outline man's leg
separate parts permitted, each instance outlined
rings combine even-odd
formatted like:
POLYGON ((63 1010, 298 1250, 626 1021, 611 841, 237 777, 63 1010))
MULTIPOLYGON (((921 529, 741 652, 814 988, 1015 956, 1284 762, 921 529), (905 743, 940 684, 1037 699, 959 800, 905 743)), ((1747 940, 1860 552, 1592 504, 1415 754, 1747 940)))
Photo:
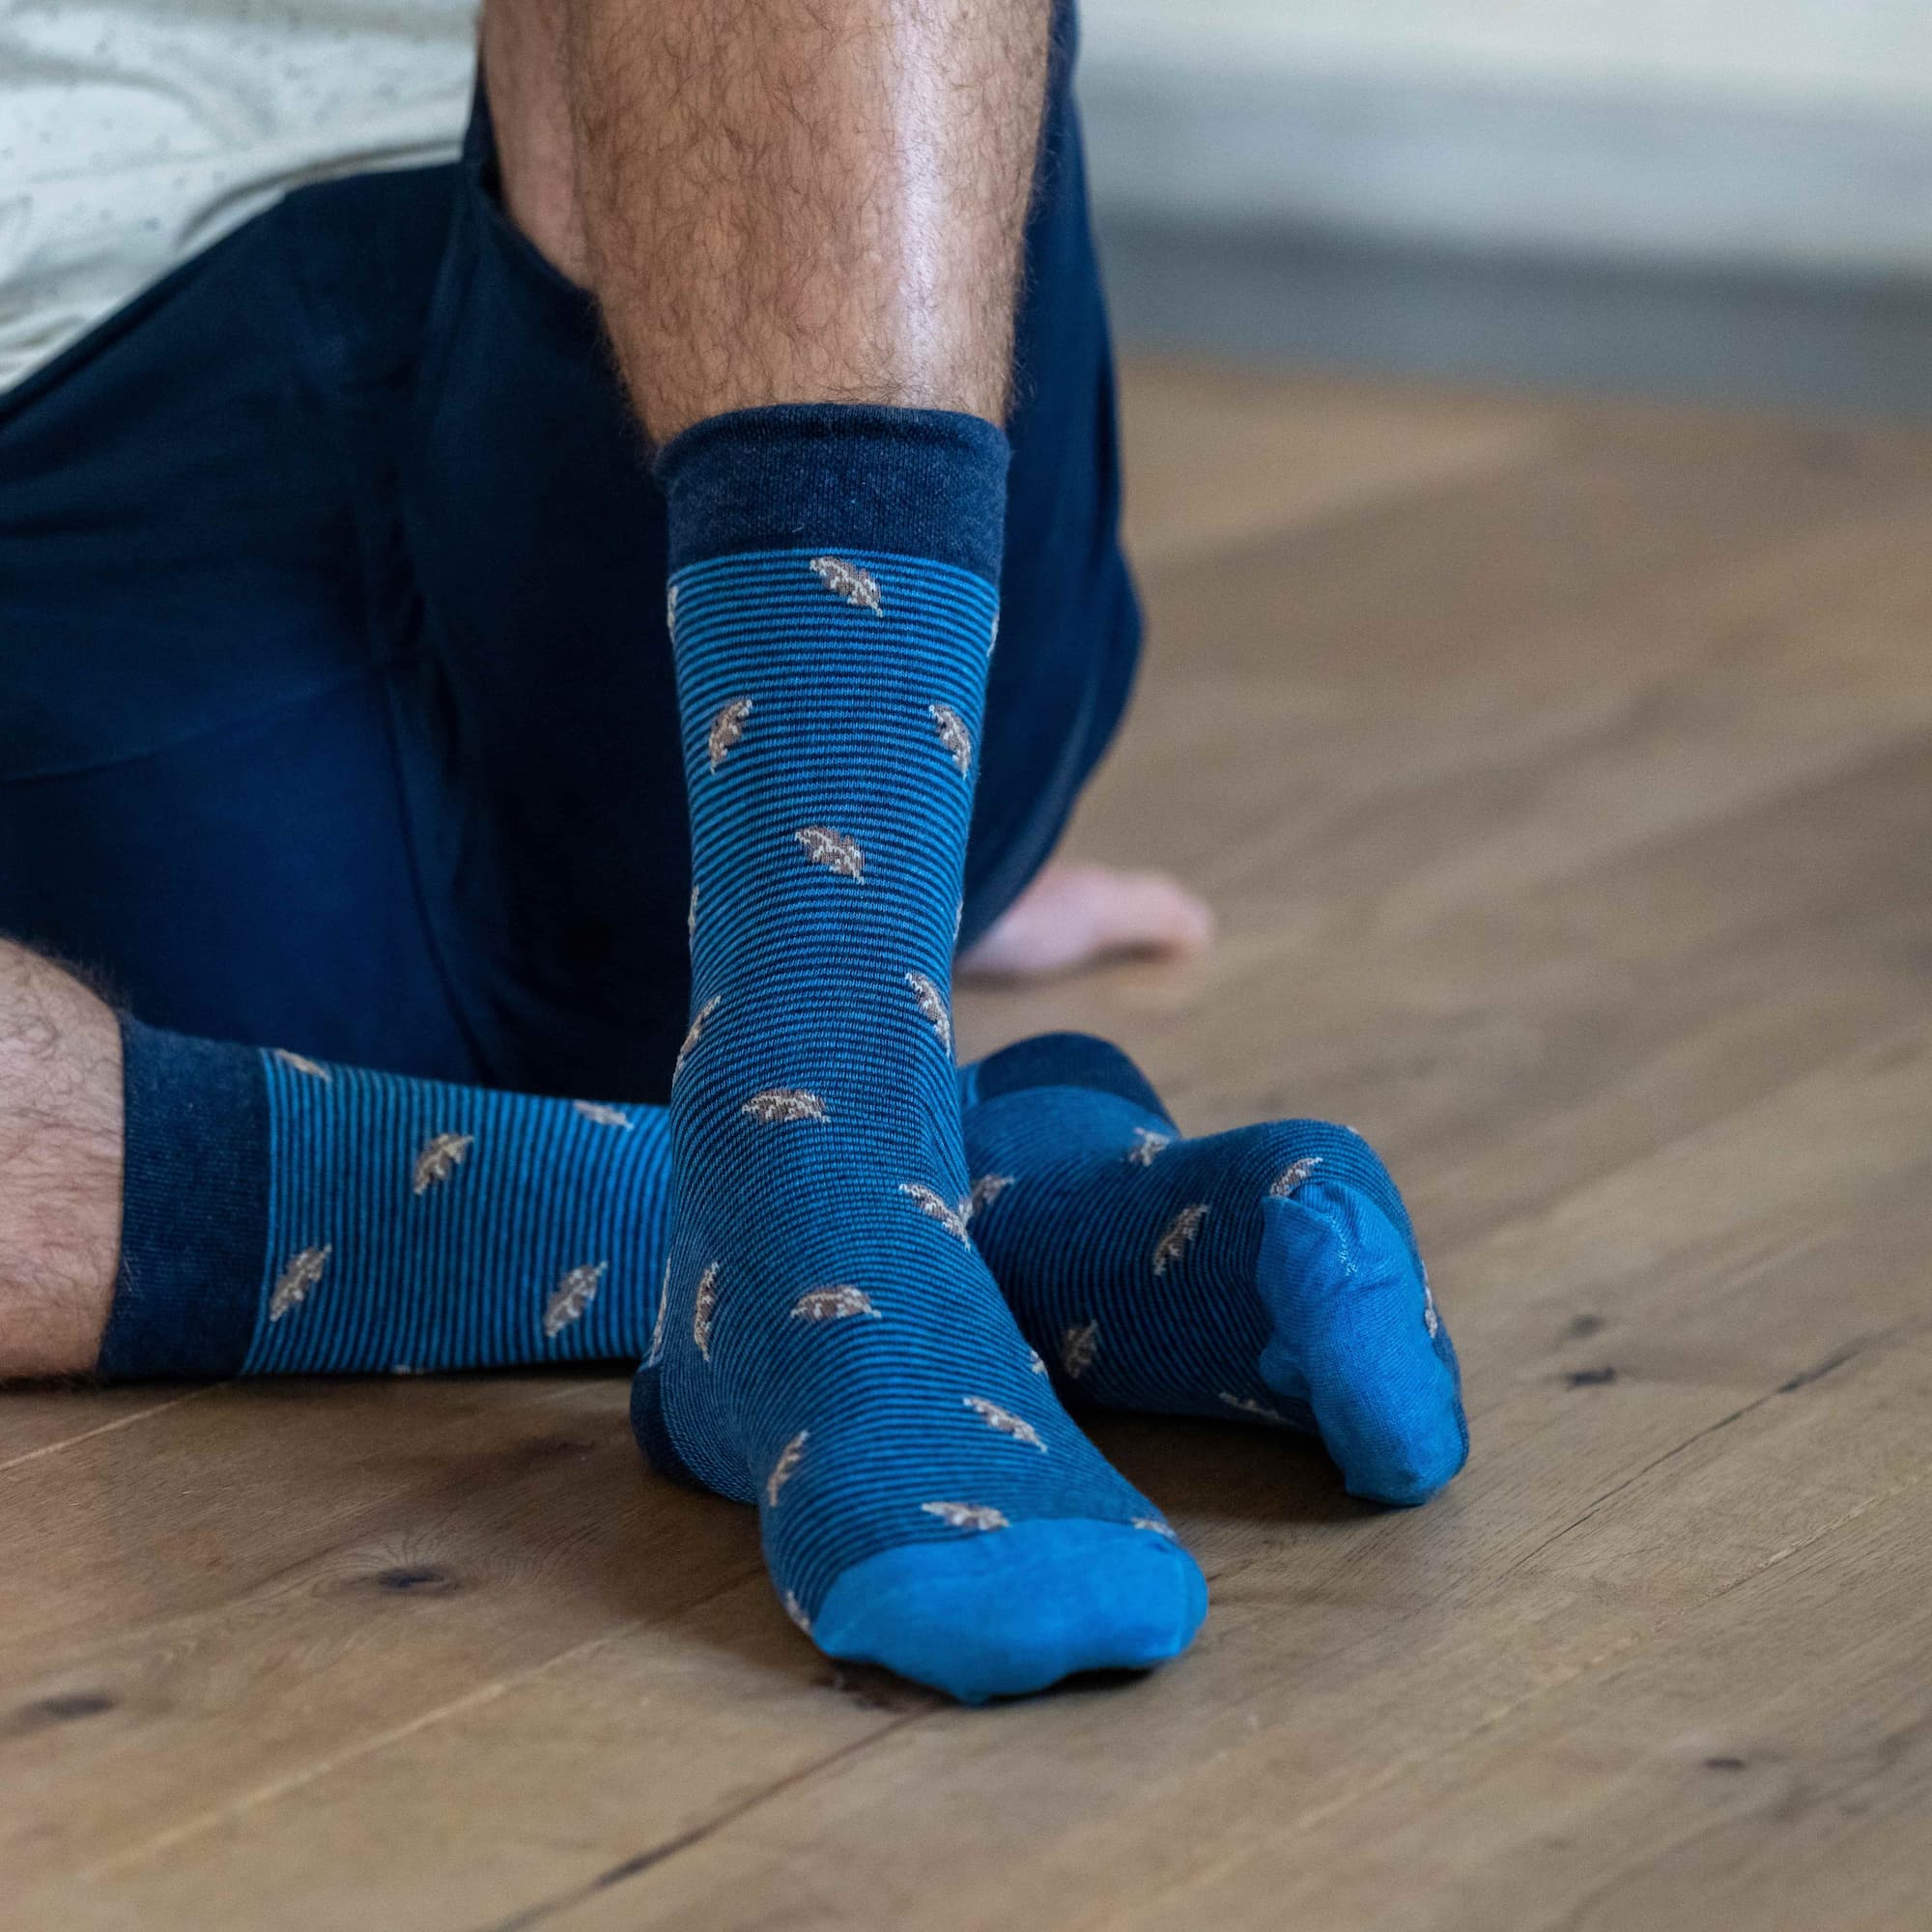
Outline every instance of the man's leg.
POLYGON ((93 1369, 108 1314, 116 1272, 122 1191, 122 1082, 119 1028, 110 1009, 74 978, 21 948, 0 942, 0 1376, 79 1375, 93 1369))
POLYGON ((620 4, 573 7, 568 74, 591 285, 657 458, 669 524, 669 603, 692 833, 693 1011, 669 1103, 677 1194, 663 1337, 639 1378, 633 1415, 654 1462, 760 1507, 773 1578, 794 1615, 831 1654, 879 1661, 970 1697, 1034 1688, 1075 1668, 1153 1663, 1186 1644, 1205 1606, 1201 1577, 1151 1510, 1072 1427, 971 1247, 947 999, 1001 584, 1014 298, 1047 75, 1050 9, 1032 0, 930 8, 620 4))
POLYGON ((750 10, 732 0, 581 0, 570 9, 569 82, 579 139, 579 179, 591 275, 620 363, 648 431, 660 442, 707 416, 776 404, 839 402, 958 411, 998 422, 1008 411, 1020 250, 1045 92, 1051 9, 1046 0, 789 0, 750 10))

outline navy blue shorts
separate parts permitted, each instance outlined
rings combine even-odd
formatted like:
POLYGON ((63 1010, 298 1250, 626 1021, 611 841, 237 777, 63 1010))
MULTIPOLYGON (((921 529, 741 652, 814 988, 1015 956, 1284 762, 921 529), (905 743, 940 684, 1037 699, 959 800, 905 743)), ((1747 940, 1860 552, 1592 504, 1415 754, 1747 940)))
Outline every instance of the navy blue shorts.
MULTIPOLYGON (((585 296, 553 270, 502 214, 486 115, 479 111, 458 165, 358 177, 295 193, 142 296, 0 402, 0 931, 75 964, 149 1022, 405 1071, 572 1094, 662 1097, 686 1017, 688 843, 665 606, 665 514, 585 296)), ((1123 710, 1139 642, 1138 611, 1120 549, 1112 369, 1067 75, 1070 43, 1057 56, 1040 182, 1029 228, 1002 614, 968 863, 964 938, 983 930, 1043 861, 1123 710)))

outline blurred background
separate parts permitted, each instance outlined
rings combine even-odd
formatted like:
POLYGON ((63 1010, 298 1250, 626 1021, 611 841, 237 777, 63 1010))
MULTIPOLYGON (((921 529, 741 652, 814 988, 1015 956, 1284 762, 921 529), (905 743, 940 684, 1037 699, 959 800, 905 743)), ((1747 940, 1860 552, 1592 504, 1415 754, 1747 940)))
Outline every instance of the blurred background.
POLYGON ((1116 320, 1125 345, 1295 358, 1306 363, 1893 417, 1932 417, 1932 5, 1926 0, 1085 0, 1082 96, 1116 320))

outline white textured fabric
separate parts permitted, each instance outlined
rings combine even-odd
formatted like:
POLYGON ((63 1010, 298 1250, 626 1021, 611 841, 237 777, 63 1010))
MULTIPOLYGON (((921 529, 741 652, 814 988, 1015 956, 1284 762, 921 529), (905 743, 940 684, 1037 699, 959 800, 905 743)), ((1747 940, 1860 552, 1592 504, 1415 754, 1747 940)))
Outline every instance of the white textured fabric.
POLYGON ((460 141, 473 71, 475 0, 0 0, 0 390, 12 385, 146 286, 300 184, 330 176, 448 159, 460 141))

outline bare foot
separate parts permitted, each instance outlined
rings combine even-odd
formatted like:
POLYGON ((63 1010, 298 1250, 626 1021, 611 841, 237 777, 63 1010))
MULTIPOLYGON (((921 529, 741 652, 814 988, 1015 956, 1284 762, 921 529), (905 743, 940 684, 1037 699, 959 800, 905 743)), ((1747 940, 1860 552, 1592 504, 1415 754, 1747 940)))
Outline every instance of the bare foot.
POLYGON ((961 974, 983 978, 1032 978, 1077 970, 1114 957, 1148 954, 1176 958, 1197 956, 1210 949, 1214 931, 1213 916, 1207 904, 1163 872, 1126 871, 1102 865, 1049 862, 1017 899, 958 960, 961 974))

